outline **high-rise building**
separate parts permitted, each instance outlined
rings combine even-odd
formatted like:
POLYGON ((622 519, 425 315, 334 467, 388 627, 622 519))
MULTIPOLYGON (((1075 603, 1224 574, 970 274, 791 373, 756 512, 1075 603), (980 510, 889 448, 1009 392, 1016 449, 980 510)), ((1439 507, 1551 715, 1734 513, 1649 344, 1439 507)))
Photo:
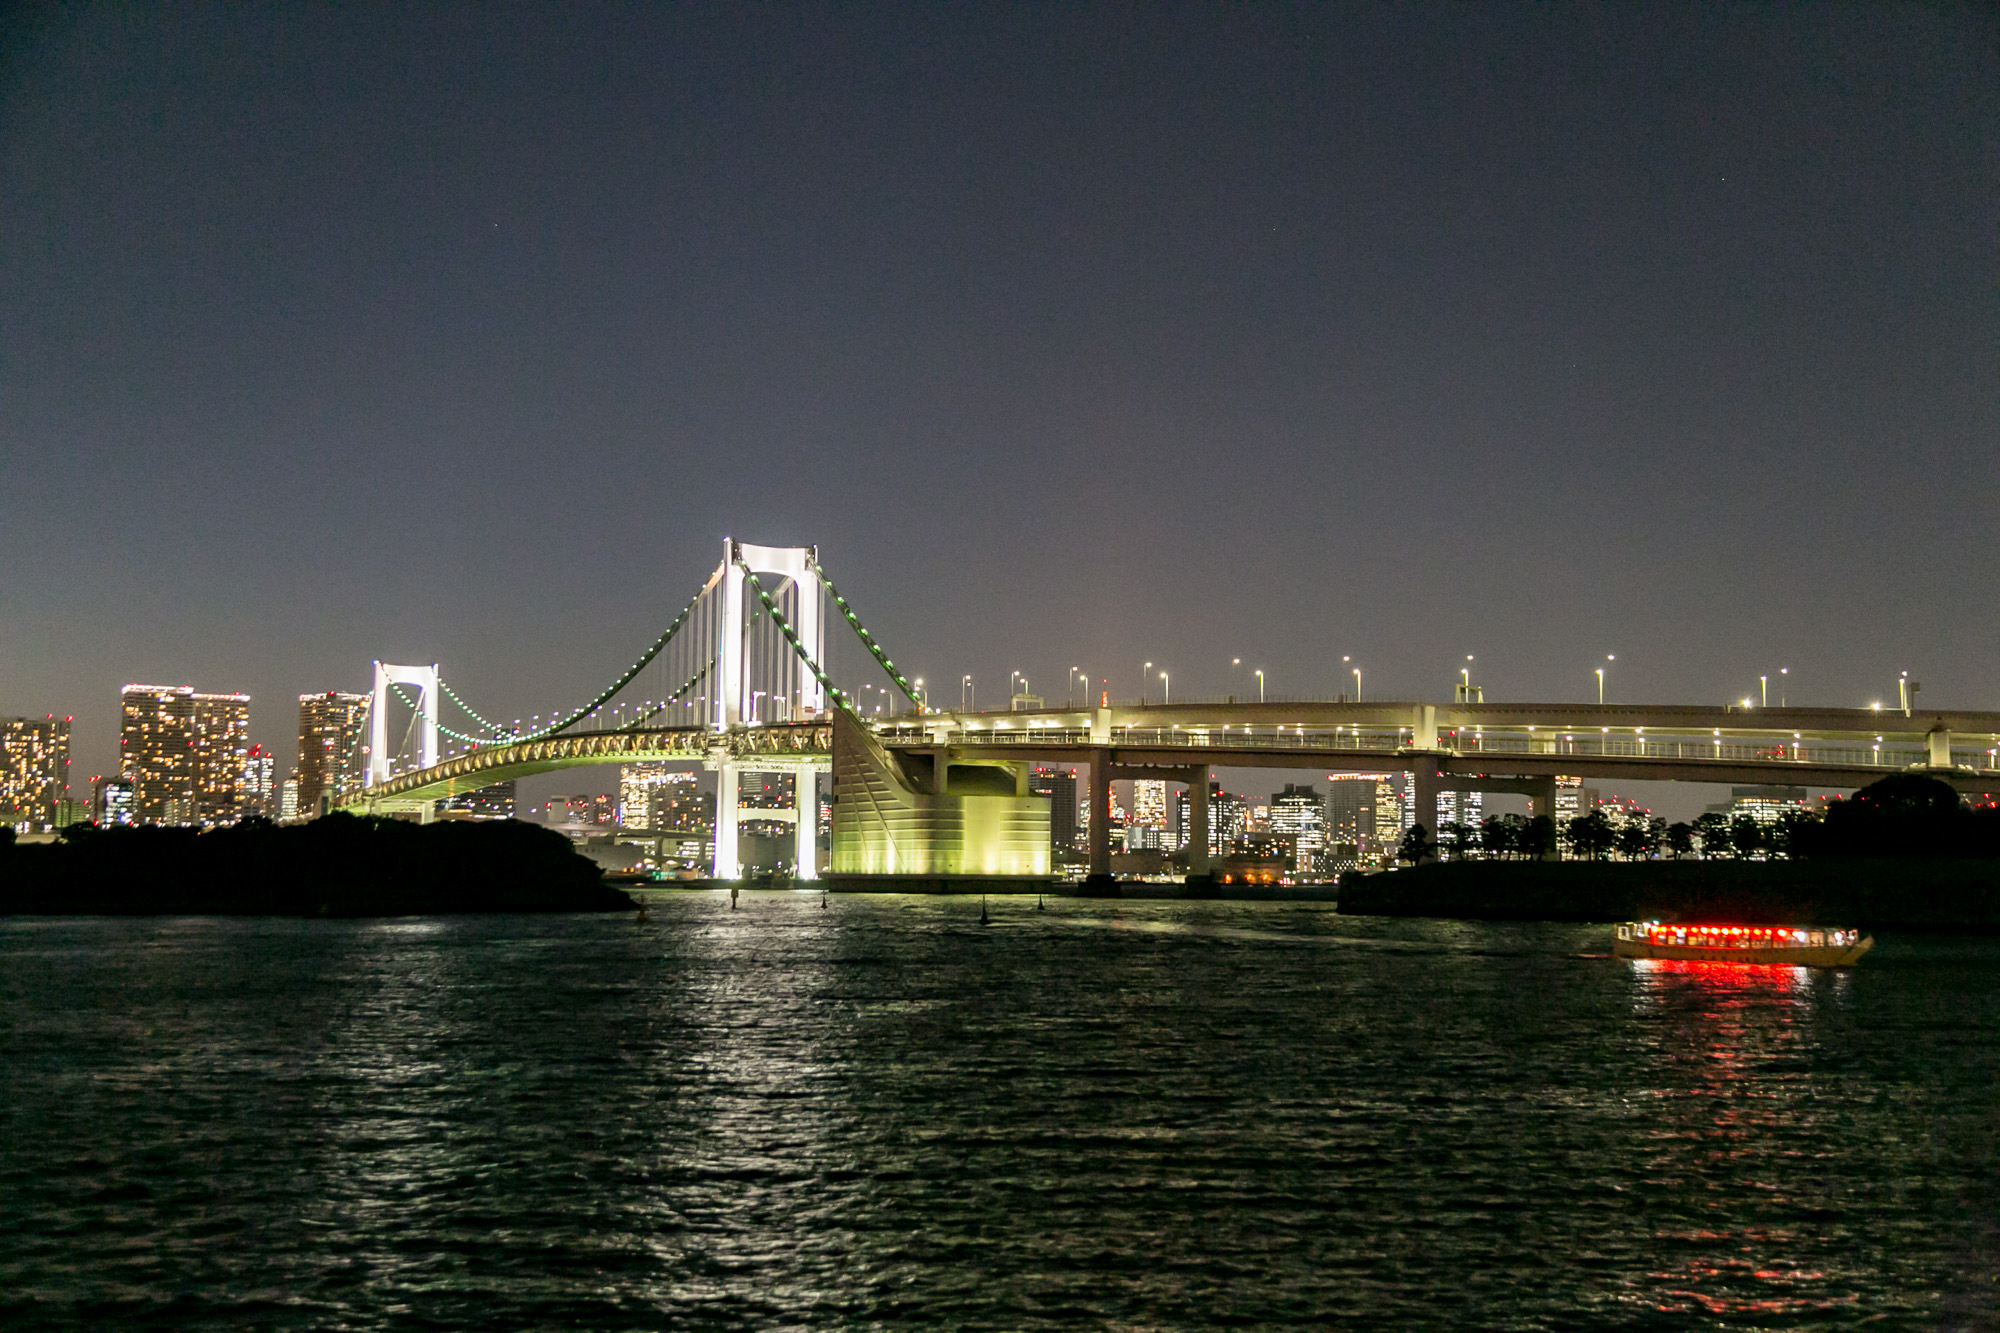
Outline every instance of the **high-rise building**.
POLYGON ((234 823, 246 814, 246 780, 249 768, 249 696, 245 694, 194 694, 189 722, 191 795, 189 822, 206 825, 234 823))
POLYGON ((234 822, 243 812, 250 701, 248 694, 201 694, 186 686, 163 687, 131 683, 121 691, 121 774, 132 782, 134 815, 139 822, 169 824, 213 824, 234 822))
POLYGON ((673 769, 662 763, 647 762, 622 765, 620 771, 619 823, 623 827, 637 831, 648 831, 667 828, 664 820, 667 805, 682 787, 692 791, 695 773, 673 769))
POLYGON ((1030 773, 1028 787, 1031 792, 1046 797, 1050 802, 1051 848, 1058 854, 1078 848, 1079 833, 1077 815, 1078 780, 1076 770, 1037 766, 1030 773))
POLYGON ((243 782, 244 788, 243 814, 274 818, 278 815, 277 794, 274 781, 274 758, 269 750, 261 745, 251 745, 245 757, 243 782))
POLYGON ((62 821, 62 804, 67 799, 70 719, 47 716, 42 719, 0 717, 0 826, 39 833, 54 830, 62 821))
POLYGON ((517 805, 517 782, 510 779, 440 800, 438 804, 439 813, 454 812, 476 819, 507 819, 515 817, 517 805))
POLYGON ((791 809, 794 802, 794 780, 791 774, 783 772, 744 771, 739 774, 738 789, 738 807, 739 811, 791 809))
POLYGON ((133 783, 128 779, 98 777, 93 781, 92 810, 94 822, 104 826, 129 825, 136 822, 133 804, 133 783))
MULTIPOLYGON (((1426 812, 1425 824, 1433 837, 1447 824, 1458 823, 1471 827, 1477 826, 1484 818, 1483 793, 1442 790, 1437 793, 1436 809, 1426 812)), ((1395 775, 1394 783, 1400 810, 1400 819, 1395 834, 1396 841, 1420 818, 1416 809, 1416 786, 1413 773, 1395 775)), ((1381 829, 1378 818, 1378 832, 1386 844, 1390 841, 1387 830, 1381 829)), ((1562 799, 1559 790, 1558 805, 1562 799)))
POLYGON ((276 817, 281 820, 292 820, 297 818, 299 813, 299 779, 295 772, 284 780, 280 788, 276 817))
POLYGON ((1289 840, 1294 849, 1294 869, 1301 875, 1322 874, 1326 844, 1326 805, 1320 794, 1310 785, 1286 784, 1283 790, 1270 798, 1270 833, 1289 840))
POLYGON ((1808 805, 1807 788, 1779 785, 1732 787, 1730 803, 1707 806, 1707 810, 1731 815, 1747 814, 1764 826, 1775 826, 1788 812, 1806 809, 1808 805))
POLYGON ((192 813, 193 765, 191 730, 194 690, 187 686, 161 687, 134 683, 126 685, 121 692, 120 774, 131 786, 131 814, 134 822, 179 824, 189 822, 192 813))
POLYGON ((363 742, 363 720, 369 700, 363 695, 331 691, 299 696, 299 722, 297 810, 300 816, 311 819, 323 812, 323 807, 360 786, 367 755, 363 742))
POLYGON ((1138 779, 1131 782, 1132 808, 1124 826, 1124 848, 1128 851, 1171 851, 1167 825, 1167 784, 1161 779, 1138 779))
POLYGON ((1384 842, 1400 838, 1395 800, 1394 778, 1388 774, 1343 774, 1328 774, 1330 786, 1327 802, 1327 838, 1330 847, 1351 846, 1358 861, 1370 861, 1379 857, 1384 842))

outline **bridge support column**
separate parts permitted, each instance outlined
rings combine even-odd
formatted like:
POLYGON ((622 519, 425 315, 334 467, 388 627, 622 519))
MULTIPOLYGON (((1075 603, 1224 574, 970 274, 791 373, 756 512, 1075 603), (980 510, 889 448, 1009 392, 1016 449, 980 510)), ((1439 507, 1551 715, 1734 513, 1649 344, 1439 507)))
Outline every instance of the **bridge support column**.
POLYGON ((798 770, 795 779, 795 881, 817 880, 817 826, 818 806, 816 770, 808 765, 798 770))
POLYGON ((1435 837, 1438 832, 1438 799, 1445 787, 1444 777, 1439 771, 1437 762, 1434 757, 1423 756, 1418 758, 1412 774, 1414 790, 1414 822, 1421 824, 1435 837))
POLYGON ((1092 750, 1089 761, 1088 798, 1088 874, 1093 875, 1110 875, 1109 807, 1110 803, 1110 754, 1107 749, 1092 750))
POLYGON ((1198 877, 1209 875, 1211 869, 1210 848, 1210 810, 1209 769, 1205 764, 1191 769, 1189 776, 1189 797, 1190 807, 1188 860, 1189 874, 1198 877))
POLYGON ((1554 821, 1556 813, 1555 801, 1556 793, 1556 783, 1554 777, 1534 780, 1533 789, 1528 793, 1530 803, 1529 818, 1546 817, 1554 821))
POLYGON ((732 761, 724 760, 716 764, 717 783, 712 874, 714 879, 732 881, 742 878, 739 854, 738 783, 737 765, 732 761))
POLYGON ((1932 768, 1948 768, 1952 766, 1951 753, 1951 732, 1941 725, 1927 734, 1928 757, 1928 766, 1932 768))

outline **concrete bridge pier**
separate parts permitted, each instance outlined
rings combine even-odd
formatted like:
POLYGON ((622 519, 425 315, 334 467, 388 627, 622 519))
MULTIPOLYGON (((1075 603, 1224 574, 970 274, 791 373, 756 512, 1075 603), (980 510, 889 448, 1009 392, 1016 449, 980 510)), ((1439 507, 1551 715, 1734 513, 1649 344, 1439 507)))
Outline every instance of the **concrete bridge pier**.
POLYGON ((1930 768, 1948 768, 1952 767, 1951 750, 1952 733, 1941 724, 1927 733, 1927 763, 1930 768))
POLYGON ((1530 780, 1527 784, 1531 789, 1527 793, 1530 803, 1529 818, 1546 817, 1553 821, 1556 815, 1556 782, 1554 776, 1530 780))
POLYGON ((1418 755, 1413 758, 1412 774, 1414 789, 1414 821, 1422 825, 1435 837, 1438 832, 1438 799, 1441 793, 1448 789, 1448 783, 1440 768, 1438 758, 1433 755, 1418 755))
POLYGON ((733 881, 741 878, 742 871, 739 854, 738 764, 723 758, 713 763, 717 784, 712 875, 713 879, 733 881))
POLYGON ((1098 748, 1090 751, 1089 775, 1087 843, 1088 875, 1110 875, 1109 809, 1110 805, 1111 762, 1109 749, 1098 748))
POLYGON ((1210 809, 1209 770, 1206 765, 1197 765, 1188 770, 1190 813, 1189 844, 1187 850, 1189 875, 1203 878, 1210 873, 1210 809))
POLYGON ((807 763, 795 772, 794 789, 795 835, 794 878, 798 881, 817 881, 817 833, 818 819, 817 770, 807 763))

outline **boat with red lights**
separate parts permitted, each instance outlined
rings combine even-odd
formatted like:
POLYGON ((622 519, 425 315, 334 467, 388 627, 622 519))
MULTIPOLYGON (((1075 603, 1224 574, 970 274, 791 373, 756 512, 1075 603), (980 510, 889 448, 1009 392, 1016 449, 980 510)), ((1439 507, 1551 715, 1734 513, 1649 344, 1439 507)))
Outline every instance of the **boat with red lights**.
POLYGON ((1625 958, 1825 967, 1853 966, 1873 945, 1872 936, 1861 935, 1859 931, 1787 926, 1671 923, 1645 921, 1620 924, 1616 929, 1614 956, 1625 958))

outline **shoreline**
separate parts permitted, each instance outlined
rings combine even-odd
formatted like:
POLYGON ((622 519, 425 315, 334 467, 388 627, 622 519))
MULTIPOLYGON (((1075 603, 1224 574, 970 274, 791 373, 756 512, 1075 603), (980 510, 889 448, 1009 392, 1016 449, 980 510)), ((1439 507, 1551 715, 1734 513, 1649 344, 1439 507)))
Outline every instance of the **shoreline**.
POLYGON ((1438 864, 1346 877, 1338 909, 1342 914, 1500 921, 1597 923, 1647 919, 1712 921, 1735 924, 1810 924, 1910 932, 2000 934, 2000 860, 1900 859, 1782 861, 1484 862, 1438 864))

